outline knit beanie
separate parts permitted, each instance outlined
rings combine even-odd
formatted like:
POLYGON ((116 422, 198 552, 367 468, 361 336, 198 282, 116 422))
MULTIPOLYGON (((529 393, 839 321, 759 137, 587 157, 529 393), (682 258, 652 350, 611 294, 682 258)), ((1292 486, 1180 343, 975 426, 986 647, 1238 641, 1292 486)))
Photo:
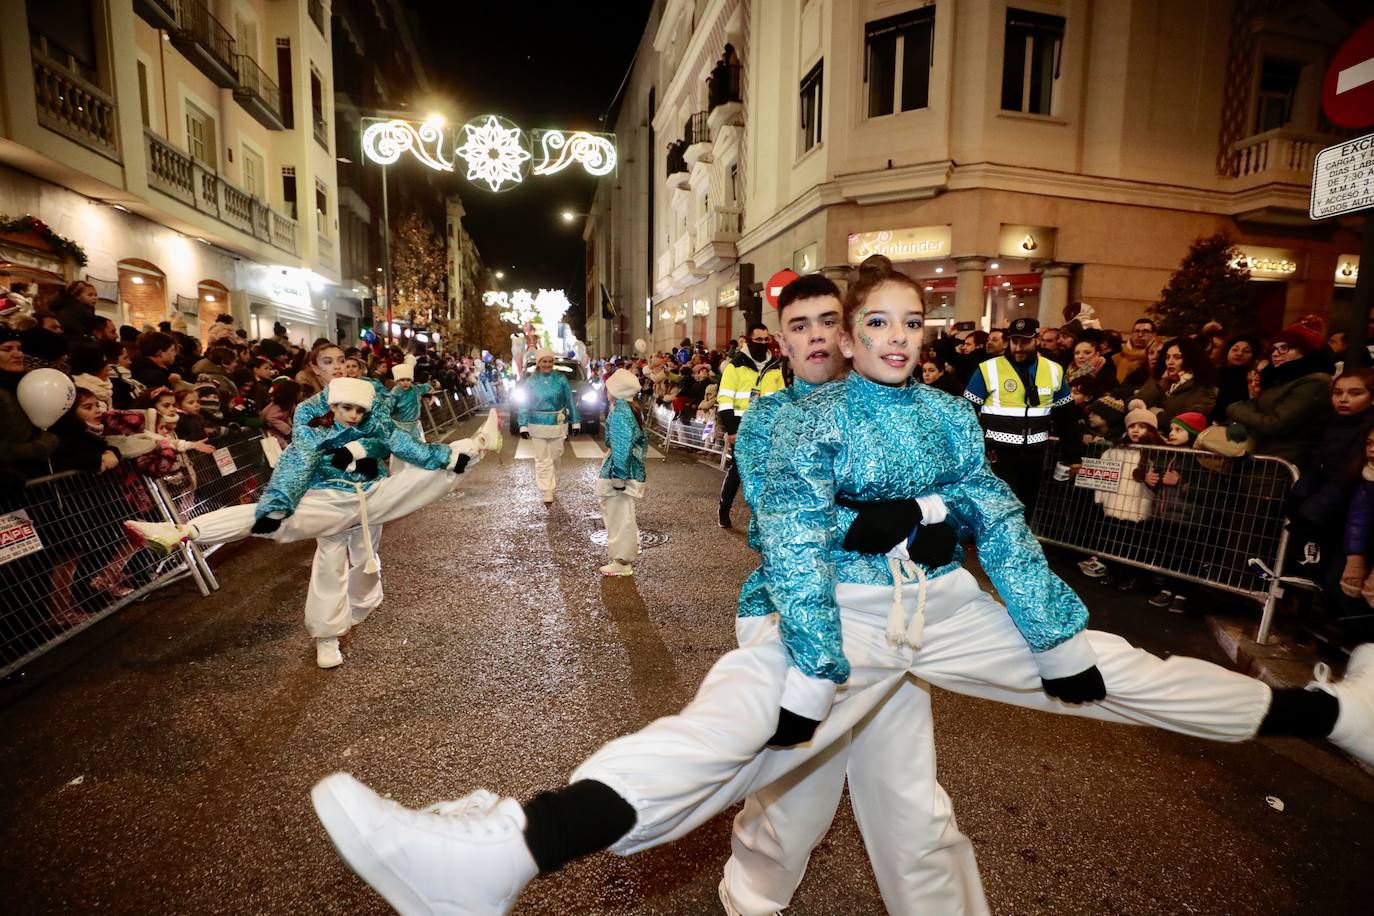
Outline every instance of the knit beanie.
POLYGON ((606 390, 611 397, 622 400, 628 400, 638 395, 641 389, 639 379, 632 373, 622 368, 613 373, 606 382, 606 390))
POLYGON ((1301 350, 1305 355, 1317 353, 1321 350, 1324 344, 1324 339, 1322 333, 1314 328, 1302 323, 1296 323, 1285 328, 1275 339, 1275 343, 1287 343, 1290 347, 1301 350))
POLYGON ((1144 423, 1158 430, 1158 417, 1148 409, 1144 401, 1139 399, 1132 399, 1128 405, 1129 409, 1125 417, 1125 425, 1128 429, 1132 424, 1144 423))
POLYGON ((556 359, 556 355, 549 347, 542 347, 534 353, 534 362, 537 362, 543 358, 556 359))
POLYGON ((1207 425, 1206 417, 1202 413, 1194 411, 1190 411, 1179 414, 1171 422, 1171 426, 1176 426, 1184 429, 1188 432, 1190 440, 1194 439, 1207 425))
POLYGON ((1101 417, 1109 427, 1124 427, 1125 405, 1119 398, 1107 395, 1093 401, 1088 411, 1101 417))

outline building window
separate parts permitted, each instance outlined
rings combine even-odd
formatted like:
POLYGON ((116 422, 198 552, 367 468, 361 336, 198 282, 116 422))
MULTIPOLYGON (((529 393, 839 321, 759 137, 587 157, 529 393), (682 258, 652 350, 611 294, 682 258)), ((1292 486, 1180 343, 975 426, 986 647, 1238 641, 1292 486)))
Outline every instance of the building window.
POLYGON ((323 85, 321 76, 312 65, 310 74, 311 88, 311 100, 314 137, 328 151, 327 123, 324 112, 323 85))
POLYGON ((1286 126, 1292 118, 1293 103, 1301 76, 1302 65, 1293 61, 1269 57, 1264 57, 1261 64, 1256 107, 1254 133, 1261 133, 1286 126))
POLYGON ((866 29, 865 81, 867 89, 867 116, 871 118, 928 107, 930 72, 932 64, 935 8, 931 6, 902 15, 868 23, 866 29))
POLYGON ((140 59, 137 63, 138 86, 140 103, 141 123, 145 129, 151 129, 147 65, 140 59))
POLYGON ((217 145, 214 119, 189 102, 186 102, 186 123, 187 151, 191 157, 213 171, 216 167, 216 153, 217 145))
POLYGON ((800 110, 801 148, 804 153, 821 142, 822 120, 823 60, 816 64, 800 82, 800 110))
POLYGON ((298 219, 295 169, 291 166, 283 166, 282 171, 282 178, 283 200, 284 205, 293 219, 298 219))
POLYGON ((316 197, 315 201, 318 233, 322 235, 328 235, 329 222, 328 217, 329 212, 328 205, 328 189, 322 182, 316 181, 316 197))
POLYGON ((262 156, 245 147, 242 151, 242 170, 244 190, 254 197, 265 198, 265 190, 264 183, 265 169, 262 156))
POLYGON ((289 130, 294 128, 294 87, 290 40, 286 38, 277 38, 277 83, 281 97, 281 110, 284 127, 289 130))
POLYGON ((1056 114, 1065 23, 1064 17, 1008 9, 1006 21, 1001 108, 1005 110, 1044 115, 1056 114))

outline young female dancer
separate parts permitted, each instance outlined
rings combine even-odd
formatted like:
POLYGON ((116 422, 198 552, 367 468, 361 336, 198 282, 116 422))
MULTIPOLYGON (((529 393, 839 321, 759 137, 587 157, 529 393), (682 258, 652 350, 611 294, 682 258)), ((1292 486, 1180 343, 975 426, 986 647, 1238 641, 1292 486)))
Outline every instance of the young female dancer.
MULTIPOLYGON (((1322 735, 1366 762, 1374 762, 1374 644, 1355 650, 1344 681, 1332 684, 1323 668, 1310 690, 1279 690, 1207 662, 1176 656, 1163 661, 1111 634, 1085 630, 1086 608, 1049 569, 1013 495, 987 467, 978 421, 966 403, 925 386, 906 384, 917 363, 924 319, 919 287, 883 260, 859 274, 846 293, 843 351, 854 360, 849 377, 779 411, 759 511, 768 591, 780 614, 780 642, 764 641, 725 654, 685 710, 604 746, 572 774, 570 785, 522 803, 483 791, 417 813, 381 797, 345 773, 318 782, 312 794, 317 814, 346 861, 400 912, 506 913, 527 882, 583 854, 606 848, 624 855, 678 838, 748 794, 770 784, 844 736, 868 711, 871 691, 890 692, 911 676, 973 696, 1126 724, 1150 724, 1201 737, 1239 742, 1260 733, 1322 735), (998 604, 957 561, 932 569, 903 557, 905 538, 885 558, 853 553, 835 541, 855 515, 840 501, 914 499, 941 494, 955 527, 974 538, 985 570, 1009 606, 998 604)), ((894 787, 930 804, 931 760, 894 754, 885 761, 894 787)), ((890 824, 890 842, 910 842, 899 823, 890 824)))
POLYGON ((605 439, 609 450, 600 470, 596 488, 608 537, 608 563, 599 569, 603 576, 632 576, 639 548, 639 535, 635 514, 636 501, 643 496, 645 481, 644 459, 647 443, 636 409, 631 402, 640 392, 639 380, 631 373, 620 368, 606 381, 606 391, 612 402, 606 421, 605 439))
POLYGON ((543 348, 536 352, 536 370, 520 386, 525 398, 517 413, 520 436, 530 442, 534 455, 536 481, 545 504, 551 504, 556 484, 555 461, 562 454, 570 423, 572 434, 580 433, 580 414, 569 384, 563 373, 555 371, 556 356, 549 348, 543 348))

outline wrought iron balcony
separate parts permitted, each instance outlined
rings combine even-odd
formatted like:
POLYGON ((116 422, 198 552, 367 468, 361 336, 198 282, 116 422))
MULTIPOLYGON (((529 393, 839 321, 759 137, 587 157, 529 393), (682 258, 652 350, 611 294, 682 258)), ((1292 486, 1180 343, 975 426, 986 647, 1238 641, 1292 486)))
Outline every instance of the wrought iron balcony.
POLYGON ((120 159, 118 144, 115 100, 108 93, 71 72, 60 64, 44 57, 34 48, 32 58, 37 117, 40 124, 116 161, 120 159))
POLYGON ((216 84, 223 88, 236 88, 239 82, 234 40, 228 31, 211 13, 202 0, 177 0, 177 21, 170 34, 172 44, 192 63, 216 84))
POLYGON ((225 180, 190 156, 172 146, 151 131, 145 130, 145 150, 147 158, 149 186, 256 239, 266 242, 292 255, 297 253, 297 227, 294 220, 270 208, 267 204, 225 180))
POLYGON ((241 106, 261 124, 271 130, 285 130, 281 106, 281 93, 277 86, 248 54, 236 54, 240 83, 234 90, 234 96, 241 106))
POLYGON ((176 28, 177 17, 176 6, 176 0, 133 0, 133 6, 136 13, 155 29, 170 31, 176 28))
POLYGON ((731 102, 741 102, 741 88, 742 66, 738 63, 728 63, 721 61, 715 65, 708 80, 708 108, 712 110, 731 102))
POLYGON ((692 114, 684 126, 684 143, 689 147, 699 144, 710 144, 710 131, 708 121, 708 112, 703 111, 692 114))

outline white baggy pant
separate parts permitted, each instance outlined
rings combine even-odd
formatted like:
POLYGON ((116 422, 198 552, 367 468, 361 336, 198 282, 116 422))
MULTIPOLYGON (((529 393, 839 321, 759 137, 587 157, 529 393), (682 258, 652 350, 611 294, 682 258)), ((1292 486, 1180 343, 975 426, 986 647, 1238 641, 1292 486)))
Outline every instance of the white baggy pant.
MULTIPOLYGON (((429 471, 407 464, 396 473, 378 482, 365 492, 369 525, 377 526, 403 517, 453 491, 461 476, 447 470, 429 471)), ((269 538, 279 542, 323 538, 344 533, 362 524, 358 493, 353 490, 311 489, 303 497, 295 510, 269 538)), ((246 504, 213 511, 192 520, 196 543, 204 545, 230 542, 249 536, 256 517, 257 504, 246 504)))
POLYGON ((636 503, 643 493, 643 483, 638 481, 627 481, 625 489, 616 491, 609 480, 598 479, 595 491, 598 497, 608 538, 607 543, 609 561, 632 565, 639 553, 639 532, 636 519, 636 503))
POLYGON ((380 559, 376 552, 380 541, 382 525, 372 525, 369 533, 372 551, 373 571, 368 571, 368 541, 361 528, 319 539, 312 563, 310 581, 305 607, 305 625, 310 637, 317 638, 342 636, 380 605, 384 597, 381 575, 380 559))
MULTIPOLYGON (((1003 607, 980 589, 970 573, 961 569, 928 582, 924 640, 920 649, 888 644, 884 632, 893 590, 876 586, 843 585, 837 588, 845 652, 851 664, 851 678, 838 689, 831 710, 808 744, 782 750, 763 747, 776 728, 788 662, 781 643, 763 642, 729 652, 710 670, 693 701, 678 714, 658 719, 636 733, 609 742, 574 771, 570 780, 594 779, 610 787, 635 808, 636 825, 610 849, 625 856, 679 838, 729 807, 821 754, 855 728, 911 675, 951 691, 1026 707, 1125 724, 1153 725, 1188 735, 1237 742, 1253 736, 1269 706, 1271 691, 1262 682, 1200 660, 1175 656, 1163 661, 1113 634, 1086 631, 1109 695, 1101 703, 1070 707, 1045 695, 1033 656, 1003 607)), ((890 759, 890 782, 935 778, 916 770, 921 761, 890 759)), ((902 597, 908 623, 916 607, 915 588, 902 597)), ((916 842, 902 835, 895 842, 916 842)))
MULTIPOLYGON (((971 842, 958 829, 950 799, 938 783, 929 687, 908 674, 888 696, 847 735, 809 762, 747 798, 732 827, 731 856, 724 869, 724 892, 741 916, 767 916, 788 907, 803 878, 811 853, 830 829, 848 778, 851 802, 888 914, 979 914, 989 913, 971 842), (891 779, 893 773, 905 773, 902 779, 891 779)), ((777 640, 776 614, 765 618, 742 618, 736 622, 741 646, 762 639, 777 640)))
POLYGON ((529 444, 534 457, 535 478, 542 495, 547 501, 552 498, 556 485, 556 461, 564 452, 566 425, 548 426, 531 425, 528 429, 530 433, 529 444))

